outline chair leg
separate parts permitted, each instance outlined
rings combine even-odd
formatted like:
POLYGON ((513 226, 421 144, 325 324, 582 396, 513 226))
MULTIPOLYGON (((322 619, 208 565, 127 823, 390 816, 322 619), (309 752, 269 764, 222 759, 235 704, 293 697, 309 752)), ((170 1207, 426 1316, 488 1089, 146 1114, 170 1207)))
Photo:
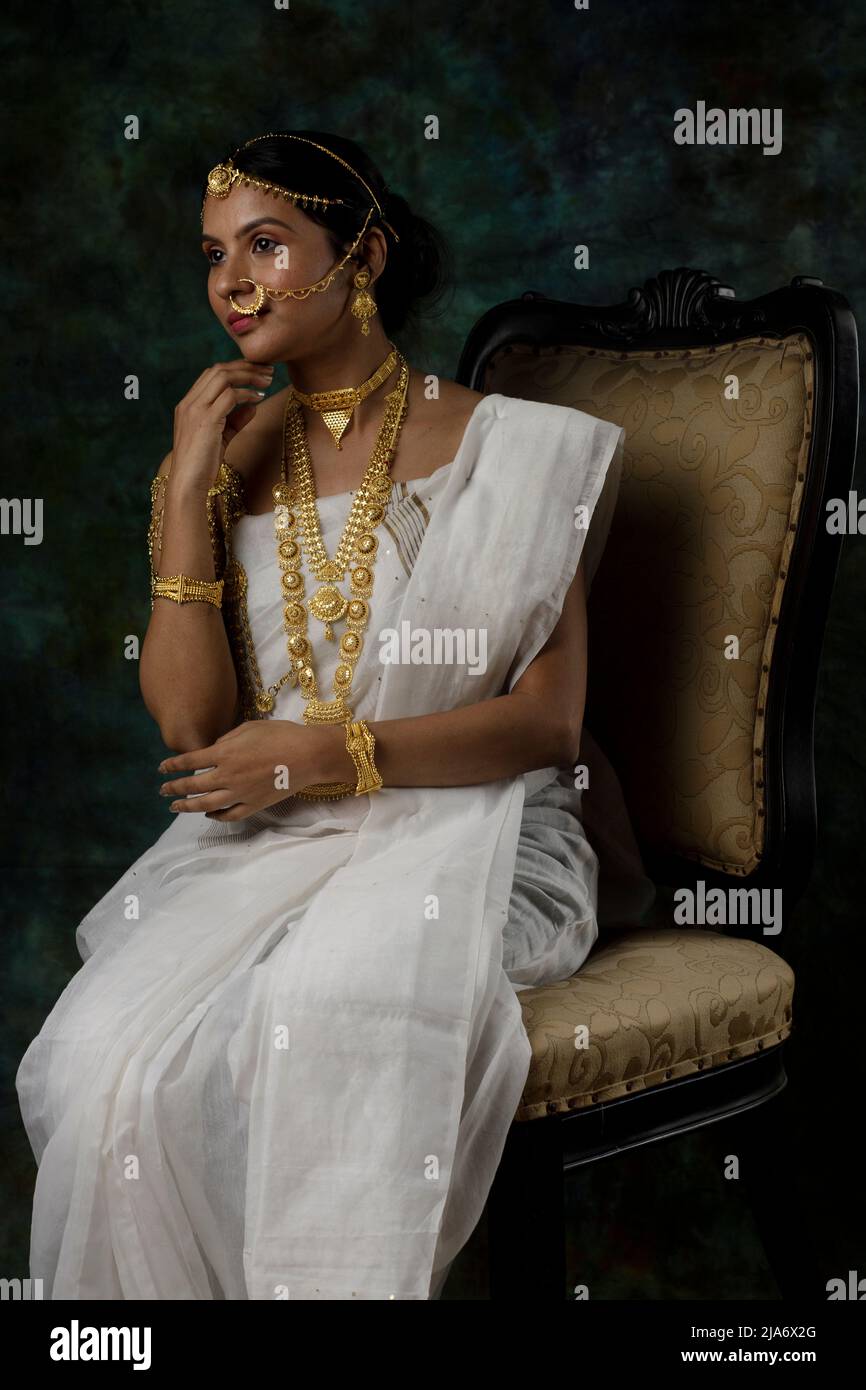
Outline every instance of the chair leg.
POLYGON ((754 1220, 772 1272, 784 1300, 827 1300, 815 1247, 810 1212, 803 1207, 801 1193, 795 1180, 795 1168, 798 1142, 790 1120, 789 1097, 787 1089, 769 1101, 724 1121, 720 1127, 728 1149, 739 1156, 741 1176, 754 1220))
POLYGON ((515 1299, 541 1301, 562 1301, 566 1293, 564 1174, 560 1124, 555 1119, 513 1124, 488 1199, 488 1226, 490 1295, 493 1300, 515 1299))

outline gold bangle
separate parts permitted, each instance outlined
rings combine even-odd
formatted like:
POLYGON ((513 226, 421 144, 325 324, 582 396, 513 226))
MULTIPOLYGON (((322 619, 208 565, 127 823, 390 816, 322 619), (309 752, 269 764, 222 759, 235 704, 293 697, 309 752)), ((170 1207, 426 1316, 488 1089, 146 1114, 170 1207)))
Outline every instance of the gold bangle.
POLYGON ((195 601, 209 602, 218 608, 222 607, 223 580, 211 581, 201 580, 182 574, 176 576, 155 578, 152 582, 152 602, 155 597, 162 597, 180 603, 195 601))
POLYGON ((355 793, 356 795, 381 789, 384 784, 374 762, 375 739, 364 720, 347 722, 346 731, 346 747, 352 757, 358 771, 358 782, 355 793))
POLYGON ((350 794, 358 795, 380 789, 383 783, 373 760, 375 739, 364 720, 346 723, 346 746, 355 763, 359 775, 357 785, 353 788, 350 783, 343 782, 311 784, 292 794, 296 797, 309 800, 339 799, 350 794))

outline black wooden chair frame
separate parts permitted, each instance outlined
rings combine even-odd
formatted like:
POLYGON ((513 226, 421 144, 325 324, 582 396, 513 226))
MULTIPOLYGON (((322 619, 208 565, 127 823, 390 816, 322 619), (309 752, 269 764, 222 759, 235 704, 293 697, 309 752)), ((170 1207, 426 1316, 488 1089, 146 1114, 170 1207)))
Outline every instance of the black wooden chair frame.
MULTIPOLYGON (((629 352, 719 345, 755 335, 766 339, 804 333, 813 353, 814 401, 807 473, 769 674, 764 747, 766 826, 762 859, 750 875, 737 878, 737 887, 782 888, 785 928, 808 882, 814 858, 817 827, 814 762, 814 718, 821 649, 840 552, 840 538, 826 531, 827 500, 846 496, 852 481, 857 439, 859 394, 857 331, 851 310, 843 295, 804 275, 761 297, 737 303, 733 290, 703 271, 680 266, 631 290, 625 303, 603 306, 554 301, 535 291, 492 308, 472 328, 460 358, 456 380, 475 389, 484 389, 488 361, 508 344, 567 345, 629 352)), ((784 1298, 824 1297, 806 1218, 792 1219, 798 1199, 786 1147, 791 1133, 785 1096, 784 1042, 761 1053, 589 1108, 513 1124, 487 1205, 491 1297, 545 1300, 566 1298, 564 1177, 609 1156, 724 1121, 720 1134, 736 1153, 771 1268, 784 1298)), ((683 856, 659 853, 641 844, 647 871, 657 884, 728 886, 728 876, 683 856)), ((764 942, 759 926, 745 924, 728 931, 764 942)), ((784 959, 785 932, 766 943, 784 959)))

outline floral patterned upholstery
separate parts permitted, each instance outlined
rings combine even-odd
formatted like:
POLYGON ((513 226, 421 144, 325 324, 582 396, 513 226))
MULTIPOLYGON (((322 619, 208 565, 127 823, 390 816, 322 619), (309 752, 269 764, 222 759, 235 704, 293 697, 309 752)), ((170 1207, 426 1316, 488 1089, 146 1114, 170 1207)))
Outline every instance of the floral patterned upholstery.
POLYGON ((779 956, 761 944, 699 928, 654 928, 606 932, 576 976, 559 984, 525 989, 519 995, 532 1051, 529 1074, 516 1118, 520 1121, 585 1108, 744 1057, 782 1042, 790 1032, 794 977, 791 969, 779 956))
MULTIPOLYGON (((573 346, 507 345, 488 360, 484 390, 575 407, 625 427, 623 476, 609 538, 593 587, 589 654, 591 723, 617 771, 634 826, 642 843, 742 878, 758 867, 764 842, 763 747, 765 705, 778 618, 803 494, 812 422, 813 366, 809 338, 797 333, 783 338, 750 337, 714 347, 620 352, 573 346), (739 640, 738 656, 725 655, 732 636, 739 640)), ((606 929, 578 974, 562 983, 520 991, 520 1001, 533 1055, 517 1121, 587 1108, 779 1045, 790 1033, 794 975, 787 963, 762 943, 653 919, 638 928, 606 929)))
POLYGON ((748 337, 722 346, 624 353, 569 346, 508 345, 489 360, 484 390, 572 406, 624 426, 626 437, 622 483, 609 539, 593 589, 593 608, 616 620, 616 642, 591 627, 590 688, 603 691, 602 724, 593 705, 591 725, 615 765, 639 839, 661 851, 672 851, 736 876, 754 870, 762 851, 764 806, 762 765, 764 712, 776 627, 802 496, 811 427, 813 371, 809 339, 797 333, 782 339, 748 337), (726 641, 735 635, 740 643, 738 660, 725 656, 726 641), (738 399, 727 399, 732 376, 739 384, 738 399))

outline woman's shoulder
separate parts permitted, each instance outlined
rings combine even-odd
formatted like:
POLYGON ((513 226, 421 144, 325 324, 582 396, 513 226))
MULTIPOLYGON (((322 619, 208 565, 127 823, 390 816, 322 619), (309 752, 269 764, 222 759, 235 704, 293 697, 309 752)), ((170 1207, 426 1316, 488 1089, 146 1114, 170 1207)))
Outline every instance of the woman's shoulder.
POLYGON ((413 369, 410 378, 407 398, 408 414, 401 438, 403 451, 403 476, 413 477, 431 473, 431 463, 451 461, 457 454, 478 407, 485 399, 484 393, 463 386, 451 380, 413 369))
POLYGON ((448 425, 459 428, 466 425, 480 402, 485 399, 485 393, 464 386, 447 378, 435 378, 415 369, 410 378, 408 401, 411 414, 422 428, 448 425), (430 388, 431 382, 435 382, 435 389, 431 392, 430 388))

